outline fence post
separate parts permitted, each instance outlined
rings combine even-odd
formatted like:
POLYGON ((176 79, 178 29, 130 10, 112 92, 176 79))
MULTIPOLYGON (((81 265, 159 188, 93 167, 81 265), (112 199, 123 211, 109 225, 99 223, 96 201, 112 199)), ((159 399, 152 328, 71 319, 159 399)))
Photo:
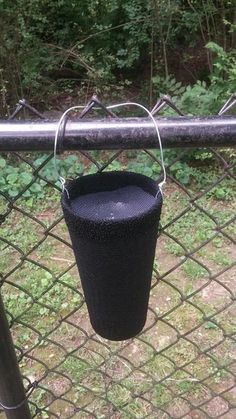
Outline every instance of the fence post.
POLYGON ((11 335, 0 292, 0 408, 2 408, 6 415, 7 419, 31 419, 31 416, 26 397, 23 384, 11 335))

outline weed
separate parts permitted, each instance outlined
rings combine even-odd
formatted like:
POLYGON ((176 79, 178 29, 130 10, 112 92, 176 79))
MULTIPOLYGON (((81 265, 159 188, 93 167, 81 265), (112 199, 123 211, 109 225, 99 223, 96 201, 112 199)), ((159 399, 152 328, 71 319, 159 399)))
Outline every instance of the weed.
POLYGON ((208 322, 203 326, 207 329, 218 329, 218 327, 215 323, 208 321, 210 322, 208 322))
MULTIPOLYGON (((20 161, 16 161, 9 164, 4 158, 0 158, 0 166, 1 170, 0 181, 0 189, 4 192, 11 198, 16 198, 19 194, 23 194, 23 198, 25 198, 29 206, 34 205, 37 200, 45 199, 49 192, 47 186, 51 186, 46 182, 48 181, 53 183, 60 188, 60 182, 58 181, 53 160, 50 160, 39 170, 40 166, 46 161, 48 156, 44 154, 33 161, 34 168, 39 171, 40 177, 34 177, 31 165, 20 161)), ((83 164, 79 163, 76 155, 70 155, 61 160, 57 159, 57 166, 61 176, 67 177, 71 175, 77 176, 82 173, 84 169, 83 164)), ((51 188, 51 199, 55 193, 51 188)))
POLYGON ((169 239, 165 242, 165 249, 170 253, 176 256, 183 256, 185 252, 183 248, 177 243, 173 240, 169 239))
POLYGON ((218 265, 226 266, 230 265, 233 261, 231 257, 229 256, 228 252, 221 249, 222 250, 217 250, 219 249, 215 250, 213 250, 215 251, 209 254, 208 255, 208 259, 212 260, 214 262, 218 265))
MULTIPOLYGON (((21 290, 19 293, 18 289, 7 284, 4 285, 4 292, 3 297, 6 308, 11 312, 13 312, 15 317, 20 316, 21 321, 32 323, 33 318, 33 325, 43 332, 50 328, 56 319, 56 314, 61 315, 65 315, 72 306, 78 307, 81 301, 80 294, 72 290, 76 280, 68 274, 63 275, 63 279, 55 280, 50 273, 34 265, 29 264, 25 264, 23 268, 18 270, 18 274, 17 281, 21 283, 21 290)), ((28 340, 28 334, 26 334, 24 339, 28 340)), ((24 338, 21 335, 21 340, 24 338)))
POLYGON ((222 248, 223 244, 223 238, 222 236, 219 236, 215 237, 212 241, 212 245, 213 243, 214 247, 218 248, 222 248))
POLYGON ((209 273, 203 267, 194 261, 190 260, 187 260, 182 266, 182 267, 184 271, 188 276, 190 278, 194 279, 198 279, 202 277, 204 277, 209 273))
POLYGON ((125 406, 130 400, 130 393, 128 389, 122 385, 114 384, 110 386, 108 393, 108 397, 111 402, 118 408, 121 408, 125 406))
POLYGON ((144 370, 148 372, 152 377, 154 377, 156 382, 160 381, 161 380, 168 375, 173 372, 174 368, 174 367, 173 363, 163 356, 158 354, 155 354, 153 358, 145 365, 144 370))
MULTIPOLYGON (((32 395, 32 401, 39 409, 44 407, 48 400, 48 394, 46 390, 41 388, 36 388, 32 395)), ((43 409, 40 414, 41 418, 43 419, 47 419, 49 418, 49 414, 46 409, 43 409)), ((35 409, 34 404, 33 407, 31 409, 32 413, 35 414, 35 409)))
POLYGON ((171 377, 167 378, 166 382, 168 387, 170 390, 174 391, 175 394, 180 394, 185 393, 191 390, 195 384, 197 380, 198 379, 193 379, 189 374, 184 371, 181 370, 171 375, 171 377))
MULTIPOLYGON (((214 229, 215 225, 212 220, 200 211, 198 210, 189 210, 178 220, 168 227, 167 232, 177 239, 181 243, 189 250, 193 250, 196 245, 212 237, 214 233, 214 229)), ((168 247, 171 252, 171 250, 176 253, 181 254, 180 245, 176 246, 172 241, 168 247)))
POLYGON ((68 374, 72 377, 76 384, 80 384, 81 380, 87 375, 88 375, 91 369, 90 365, 83 359, 80 358, 75 356, 70 355, 66 357, 66 358, 62 365, 60 366, 60 370, 62 370, 62 372, 66 372, 68 374))
POLYGON ((154 401, 158 408, 159 407, 160 407, 167 403, 171 401, 172 397, 171 393, 162 385, 161 384, 157 384, 155 387, 154 392, 154 401))
POLYGON ((148 409, 148 405, 147 408, 144 403, 142 403, 137 399, 130 403, 129 403, 127 407, 124 407, 125 415, 126 418, 129 419, 133 419, 135 418, 140 419, 147 416, 148 409))

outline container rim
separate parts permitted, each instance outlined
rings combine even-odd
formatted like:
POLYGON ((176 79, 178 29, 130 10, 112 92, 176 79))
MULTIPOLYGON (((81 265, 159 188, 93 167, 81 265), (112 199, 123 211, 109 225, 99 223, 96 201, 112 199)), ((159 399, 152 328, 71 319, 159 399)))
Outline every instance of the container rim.
POLYGON ((157 192, 161 190, 158 184, 152 179, 144 175, 133 172, 111 171, 113 172, 105 172, 87 175, 69 181, 66 186, 67 191, 62 192, 61 203, 66 221, 70 225, 72 229, 76 229, 81 236, 93 238, 100 240, 105 237, 122 237, 131 235, 138 231, 142 233, 153 227, 154 225, 159 223, 160 214, 162 205, 162 194, 157 192), (150 193, 156 197, 154 203, 147 209, 137 215, 123 218, 103 220, 95 219, 78 215, 73 209, 70 201, 79 196, 87 194, 118 189, 119 187, 133 185, 138 186, 150 193), (109 182, 104 186, 105 181, 109 182), (69 197, 67 193, 69 191, 69 197))

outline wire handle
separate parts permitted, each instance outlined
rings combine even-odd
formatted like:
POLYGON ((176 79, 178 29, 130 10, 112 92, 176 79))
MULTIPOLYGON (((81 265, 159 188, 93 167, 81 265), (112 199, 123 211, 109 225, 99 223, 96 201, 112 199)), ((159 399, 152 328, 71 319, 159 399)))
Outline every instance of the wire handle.
POLYGON ((65 178, 60 175, 57 163, 56 157, 57 151, 57 147, 59 134, 61 127, 61 126, 63 122, 64 124, 65 118, 71 111, 76 110, 83 108, 81 105, 77 105, 67 109, 62 115, 59 120, 56 130, 55 134, 54 147, 53 158, 54 164, 54 168, 58 178, 61 183, 62 189, 63 192, 65 190, 69 199, 69 193, 65 186, 66 182, 65 178))
MULTIPOLYGON (((163 194, 162 189, 166 181, 166 172, 164 160, 162 143, 159 129, 156 121, 154 117, 150 111, 144 106, 138 103, 134 102, 123 102, 125 103, 120 103, 108 106, 107 105, 107 109, 113 109, 128 106, 135 106, 140 108, 146 112, 152 121, 156 131, 157 137, 159 144, 161 160, 161 165, 163 172, 163 180, 158 184, 161 194, 163 194)), ((56 129, 54 144, 54 167, 58 178, 61 183, 62 187, 62 191, 66 191, 69 199, 69 193, 65 186, 66 182, 65 178, 60 175, 58 167, 56 158, 57 150, 58 139, 62 124, 65 122, 65 117, 72 111, 77 110, 85 108, 81 105, 77 105, 67 109, 61 116, 56 129)), ((155 195, 157 196, 159 192, 155 195)))
POLYGON ((159 129, 156 121, 153 115, 152 114, 145 106, 135 102, 125 102, 123 103, 117 104, 108 106, 107 109, 112 109, 125 106, 135 106, 140 108, 144 110, 148 115, 151 119, 154 125, 156 132, 159 144, 160 153, 161 157, 161 164, 163 172, 163 178, 162 182, 160 182, 158 186, 159 186, 161 192, 162 194, 162 189, 164 185, 166 182, 166 172, 164 160, 162 143, 159 129))

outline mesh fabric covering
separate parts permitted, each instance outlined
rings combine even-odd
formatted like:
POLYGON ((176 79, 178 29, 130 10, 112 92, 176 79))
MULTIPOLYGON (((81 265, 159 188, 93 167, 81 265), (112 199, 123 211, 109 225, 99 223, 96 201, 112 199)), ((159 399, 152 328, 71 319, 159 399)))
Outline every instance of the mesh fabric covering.
POLYGON ((122 187, 113 191, 100 192, 87 194, 74 199, 71 202, 71 206, 76 214, 81 217, 93 220, 123 220, 129 218, 136 217, 149 210, 149 209, 155 202, 155 197, 136 186, 122 187))
POLYGON ((158 185, 152 180, 142 175, 126 172, 109 172, 87 176, 70 182, 67 186, 70 198, 65 191, 62 197, 62 205, 80 275, 91 322, 96 332, 106 338, 113 340, 123 340, 133 337, 142 330, 146 320, 151 279, 162 200, 158 185))

